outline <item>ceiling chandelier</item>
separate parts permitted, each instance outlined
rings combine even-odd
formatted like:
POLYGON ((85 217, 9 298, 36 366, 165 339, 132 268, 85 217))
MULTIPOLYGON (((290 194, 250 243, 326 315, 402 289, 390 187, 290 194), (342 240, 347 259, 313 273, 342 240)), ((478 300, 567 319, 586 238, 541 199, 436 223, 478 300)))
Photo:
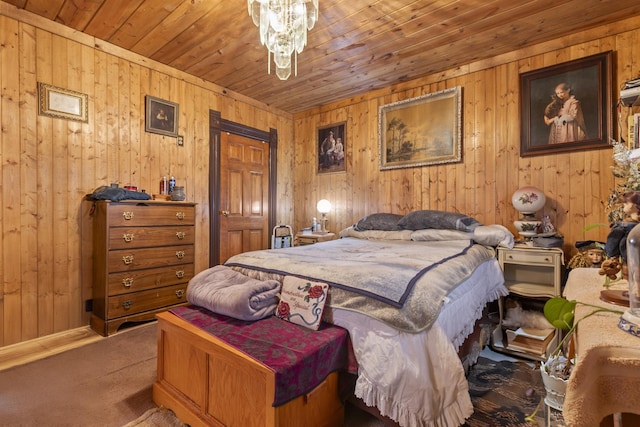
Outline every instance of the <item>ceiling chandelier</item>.
POLYGON ((295 75, 297 75, 297 54, 301 53, 307 42, 307 30, 311 30, 317 21, 318 13, 318 0, 248 0, 248 12, 254 23, 259 29, 261 43, 268 48, 268 74, 271 70, 271 55, 273 55, 277 75, 279 79, 286 80, 290 77, 292 56, 294 54, 295 68, 295 75))

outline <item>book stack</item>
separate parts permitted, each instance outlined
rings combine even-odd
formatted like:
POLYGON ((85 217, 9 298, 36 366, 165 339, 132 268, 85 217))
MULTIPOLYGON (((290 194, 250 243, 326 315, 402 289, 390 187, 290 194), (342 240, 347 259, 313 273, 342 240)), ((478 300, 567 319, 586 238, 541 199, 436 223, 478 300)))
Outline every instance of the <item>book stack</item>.
POLYGON ((553 339, 555 330, 553 328, 547 329, 518 328, 517 330, 506 330, 507 340, 507 348, 510 350, 517 351, 539 355, 544 355, 549 344, 553 339))

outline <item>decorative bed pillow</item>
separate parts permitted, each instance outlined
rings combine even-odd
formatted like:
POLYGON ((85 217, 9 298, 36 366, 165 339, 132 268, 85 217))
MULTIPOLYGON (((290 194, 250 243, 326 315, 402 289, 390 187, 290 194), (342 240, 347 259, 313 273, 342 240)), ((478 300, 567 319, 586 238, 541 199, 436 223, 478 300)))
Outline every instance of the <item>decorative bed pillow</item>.
POLYGON ((292 276, 285 276, 282 287, 281 294, 281 298, 276 310, 276 316, 284 320, 315 330, 319 328, 328 292, 328 285, 325 283, 314 282, 292 276))
POLYGON ((475 228, 473 233, 475 241, 480 244, 497 247, 497 246, 501 246, 509 248, 513 248, 515 242, 514 235, 504 226, 497 224, 491 224, 493 225, 479 226, 475 228))
POLYGON ((446 229, 470 232, 481 224, 475 219, 463 214, 433 210, 418 210, 410 213, 406 215, 398 222, 398 226, 403 229, 413 230, 430 229, 446 229))
POLYGON ((404 217, 402 215, 387 213, 374 213, 361 218, 354 226, 355 230, 359 231, 372 230, 394 231, 399 230, 398 221, 404 217))
POLYGON ((421 230, 411 231, 411 239, 415 241, 440 241, 463 240, 473 240, 474 236, 473 233, 455 230, 441 229, 423 229, 421 230))
POLYGON ((411 240, 412 230, 400 230, 394 231, 374 230, 357 231, 354 226, 345 228, 339 232, 339 237, 352 237, 361 239, 390 240, 411 240))

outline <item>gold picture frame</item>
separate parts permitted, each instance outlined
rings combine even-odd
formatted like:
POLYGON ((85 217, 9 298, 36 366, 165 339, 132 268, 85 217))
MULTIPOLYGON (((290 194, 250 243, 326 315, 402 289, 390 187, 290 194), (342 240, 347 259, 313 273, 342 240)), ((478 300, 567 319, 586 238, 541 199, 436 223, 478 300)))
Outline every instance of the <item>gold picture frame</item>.
POLYGON ((38 84, 39 101, 38 106, 38 113, 41 115, 56 118, 60 118, 88 123, 88 95, 83 93, 40 82, 38 84))
POLYGON ((461 101, 461 87, 456 87, 385 105, 379 107, 379 169, 383 170, 444 164, 461 162, 462 158, 461 101))

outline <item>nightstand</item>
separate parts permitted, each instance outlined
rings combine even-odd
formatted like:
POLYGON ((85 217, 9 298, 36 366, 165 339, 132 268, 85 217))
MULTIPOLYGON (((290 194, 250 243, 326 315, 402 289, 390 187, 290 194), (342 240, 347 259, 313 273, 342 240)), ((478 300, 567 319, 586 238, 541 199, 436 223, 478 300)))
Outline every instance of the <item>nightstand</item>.
MULTIPOLYGON (((509 296, 519 301, 524 309, 535 310, 541 310, 547 299, 560 295, 562 282, 564 263, 564 254, 561 248, 541 248, 518 244, 511 249, 502 247, 497 248, 499 263, 505 277, 505 285, 509 291, 509 296)), ((499 300, 499 311, 500 323, 492 335, 492 347, 496 350, 536 360, 544 360, 547 352, 531 352, 507 348, 503 343, 506 333, 502 327, 502 322, 505 316, 504 298, 499 300)), ((554 337, 547 347, 548 349, 557 339, 557 330, 554 337)))
POLYGON ((295 236, 295 245, 298 246, 307 245, 333 240, 337 237, 335 234, 330 232, 324 233, 311 233, 303 234, 302 232, 298 232, 295 236))

